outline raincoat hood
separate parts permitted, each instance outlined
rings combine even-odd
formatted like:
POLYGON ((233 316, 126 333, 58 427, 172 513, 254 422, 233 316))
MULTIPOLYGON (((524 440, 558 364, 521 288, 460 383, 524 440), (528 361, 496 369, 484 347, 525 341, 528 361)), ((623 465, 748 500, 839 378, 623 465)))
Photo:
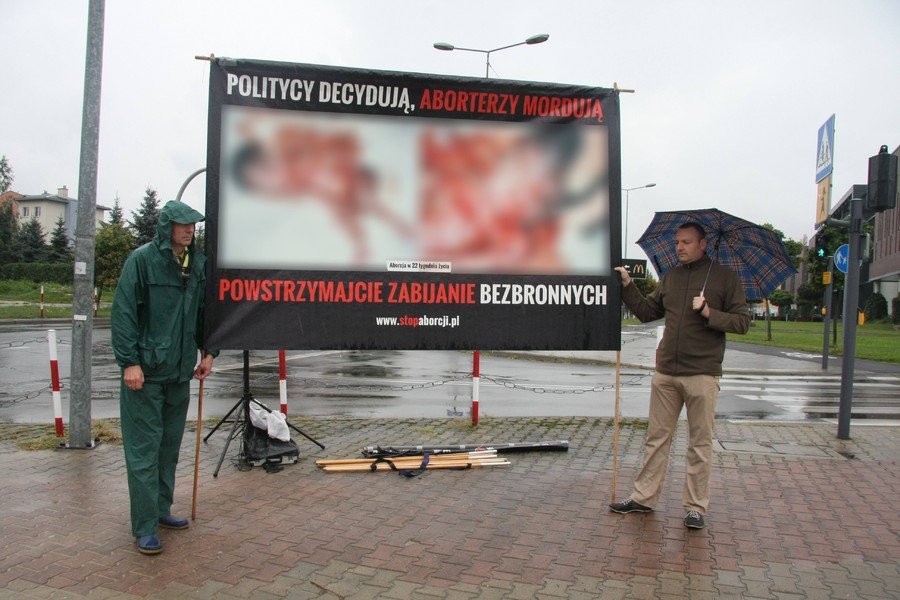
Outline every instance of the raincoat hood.
POLYGON ((162 249, 171 249, 172 223, 186 224, 199 222, 205 220, 205 216, 181 201, 175 200, 171 200, 166 203, 160 212, 156 229, 157 231, 155 243, 162 249))

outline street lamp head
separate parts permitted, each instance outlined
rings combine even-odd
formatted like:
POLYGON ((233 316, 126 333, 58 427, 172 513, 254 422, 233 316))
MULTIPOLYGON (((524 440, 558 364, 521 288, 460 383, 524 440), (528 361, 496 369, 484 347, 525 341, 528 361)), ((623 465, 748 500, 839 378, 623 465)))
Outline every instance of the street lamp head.
POLYGON ((537 34, 526 39, 525 44, 532 45, 542 43, 549 39, 549 34, 537 34))
POLYGON ((436 49, 446 51, 451 51, 455 49, 455 46, 451 44, 442 42, 433 43, 433 47, 436 49))
POLYGON ((644 187, 651 188, 649 187, 654 187, 657 185, 654 183, 649 183, 651 184, 648 184, 644 187))

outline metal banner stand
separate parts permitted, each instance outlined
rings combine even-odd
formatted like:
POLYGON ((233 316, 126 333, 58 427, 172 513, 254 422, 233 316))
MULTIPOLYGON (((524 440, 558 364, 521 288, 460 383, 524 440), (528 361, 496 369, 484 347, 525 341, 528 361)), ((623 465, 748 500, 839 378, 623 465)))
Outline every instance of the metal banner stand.
MULTIPOLYGON (((254 398, 250 391, 249 374, 249 350, 243 350, 243 394, 241 398, 202 440, 206 442, 240 407, 240 411, 235 415, 230 432, 218 461, 213 477, 217 476, 232 441, 242 433, 250 421, 249 412, 251 403, 271 413, 271 409, 254 398)), ((286 421, 287 425, 292 429, 321 448, 326 449, 323 445, 296 426, 286 421)))

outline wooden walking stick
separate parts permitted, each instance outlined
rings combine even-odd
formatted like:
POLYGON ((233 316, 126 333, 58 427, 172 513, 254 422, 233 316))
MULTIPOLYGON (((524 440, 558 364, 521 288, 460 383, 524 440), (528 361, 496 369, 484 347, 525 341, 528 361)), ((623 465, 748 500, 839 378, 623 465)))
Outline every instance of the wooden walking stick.
POLYGON ((617 466, 619 431, 620 409, 620 394, 621 364, 621 349, 616 354, 615 398, 614 421, 613 457, 612 468, 611 497, 611 503, 616 502, 617 466))
POLYGON ((202 432, 202 406, 204 386, 204 380, 200 380, 199 386, 197 419, 196 430, 195 457, 191 519, 196 521, 198 487, 199 479, 200 452, 202 432))

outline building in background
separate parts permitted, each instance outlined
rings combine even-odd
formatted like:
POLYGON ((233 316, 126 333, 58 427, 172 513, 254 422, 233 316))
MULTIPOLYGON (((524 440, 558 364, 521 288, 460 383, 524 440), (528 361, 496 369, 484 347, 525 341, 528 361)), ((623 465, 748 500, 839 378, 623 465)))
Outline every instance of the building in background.
MULTIPOLYGON (((76 198, 68 197, 68 187, 64 186, 59 188, 56 194, 50 194, 46 192, 40 195, 20 195, 16 200, 20 224, 31 219, 36 219, 41 225, 44 231, 48 236, 56 226, 57 220, 62 217, 70 240, 74 241, 78 202, 76 198)), ((97 225, 105 221, 105 212, 111 208, 97 204, 95 214, 97 225)))

